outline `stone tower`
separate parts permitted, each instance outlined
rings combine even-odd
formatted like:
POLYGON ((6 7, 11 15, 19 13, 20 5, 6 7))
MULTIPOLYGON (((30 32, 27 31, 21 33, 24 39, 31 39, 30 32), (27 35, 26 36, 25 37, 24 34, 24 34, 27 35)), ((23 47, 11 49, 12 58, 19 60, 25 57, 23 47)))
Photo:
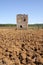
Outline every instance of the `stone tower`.
POLYGON ((17 21, 17 29, 27 29, 28 27, 28 15, 22 14, 18 14, 16 18, 18 19, 16 19, 17 21))

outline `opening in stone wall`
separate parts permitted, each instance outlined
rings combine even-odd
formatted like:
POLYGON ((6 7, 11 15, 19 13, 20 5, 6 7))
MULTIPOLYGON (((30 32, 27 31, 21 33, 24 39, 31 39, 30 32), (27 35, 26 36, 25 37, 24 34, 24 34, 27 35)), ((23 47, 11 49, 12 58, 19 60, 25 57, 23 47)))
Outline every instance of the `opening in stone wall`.
POLYGON ((22 25, 20 25, 20 28, 22 28, 22 25))
POLYGON ((27 19, 24 19, 24 23, 26 20, 27 19))

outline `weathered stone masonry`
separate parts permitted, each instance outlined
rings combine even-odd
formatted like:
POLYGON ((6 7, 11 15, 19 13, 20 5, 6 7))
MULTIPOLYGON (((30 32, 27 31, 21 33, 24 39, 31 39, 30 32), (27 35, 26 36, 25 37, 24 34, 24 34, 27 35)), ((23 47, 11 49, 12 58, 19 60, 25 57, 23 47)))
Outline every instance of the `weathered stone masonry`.
POLYGON ((18 19, 16 19, 17 21, 17 29, 27 29, 28 27, 28 15, 22 14, 18 14, 16 18, 18 19))

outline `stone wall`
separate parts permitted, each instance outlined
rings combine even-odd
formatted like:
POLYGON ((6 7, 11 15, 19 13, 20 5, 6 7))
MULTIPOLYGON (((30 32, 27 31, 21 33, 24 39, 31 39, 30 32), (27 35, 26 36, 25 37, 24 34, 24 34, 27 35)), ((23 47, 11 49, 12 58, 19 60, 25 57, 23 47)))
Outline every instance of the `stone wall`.
POLYGON ((28 15, 22 14, 18 14, 17 17, 17 29, 27 29, 28 27, 28 15))

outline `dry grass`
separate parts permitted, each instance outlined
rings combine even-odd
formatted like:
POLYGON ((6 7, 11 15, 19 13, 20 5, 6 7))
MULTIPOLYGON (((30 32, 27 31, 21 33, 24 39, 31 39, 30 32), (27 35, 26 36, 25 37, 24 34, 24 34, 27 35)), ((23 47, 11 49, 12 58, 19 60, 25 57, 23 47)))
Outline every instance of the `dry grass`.
POLYGON ((35 29, 33 30, 34 29, 24 30, 16 30, 13 28, 3 28, 1 29, 0 27, 0 65, 43 65, 43 29, 35 29))

